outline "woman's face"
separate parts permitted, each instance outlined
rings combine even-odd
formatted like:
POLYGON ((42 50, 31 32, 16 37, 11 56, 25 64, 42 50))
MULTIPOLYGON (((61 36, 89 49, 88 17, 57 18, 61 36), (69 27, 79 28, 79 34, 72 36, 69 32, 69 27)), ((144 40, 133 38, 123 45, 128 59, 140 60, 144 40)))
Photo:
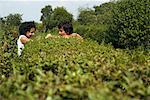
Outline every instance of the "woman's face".
POLYGON ((35 28, 31 28, 30 31, 29 30, 26 34, 26 36, 29 38, 34 35, 36 29, 35 28))
POLYGON ((67 35, 63 28, 60 28, 59 31, 59 35, 63 35, 61 36, 66 35, 67 35))

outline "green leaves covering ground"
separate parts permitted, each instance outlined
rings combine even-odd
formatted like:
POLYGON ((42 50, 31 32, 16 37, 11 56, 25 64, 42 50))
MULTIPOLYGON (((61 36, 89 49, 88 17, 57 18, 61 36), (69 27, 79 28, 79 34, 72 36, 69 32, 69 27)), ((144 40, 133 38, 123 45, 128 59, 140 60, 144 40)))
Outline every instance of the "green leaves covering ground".
MULTIPOLYGON (((9 67, 12 68, 11 71, 8 71, 9 77, 4 73, 1 72, 0 79, 0 99, 27 99, 32 100, 36 99, 41 100, 50 100, 73 99, 92 100, 96 100, 131 99, 150 99, 150 63, 149 52, 138 51, 134 50, 132 51, 117 49, 112 48, 112 46, 102 44, 100 45, 96 42, 89 40, 82 40, 73 38, 71 39, 60 38, 48 40, 44 40, 44 36, 38 36, 34 38, 34 41, 27 44, 21 58, 15 57, 10 58, 5 62, 9 62, 9 67)), ((1 63, 0 68, 1 69, 5 67, 5 63, 1 63)), ((3 54, 0 58, 7 58, 6 54, 3 54)), ((3 51, 0 51, 1 55, 3 51)))

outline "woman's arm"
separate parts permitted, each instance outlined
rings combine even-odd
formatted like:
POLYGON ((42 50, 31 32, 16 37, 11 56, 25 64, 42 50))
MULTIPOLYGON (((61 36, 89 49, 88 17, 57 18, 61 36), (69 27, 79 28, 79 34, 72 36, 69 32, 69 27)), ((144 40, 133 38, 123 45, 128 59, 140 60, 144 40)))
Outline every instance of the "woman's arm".
POLYGON ((21 37, 20 41, 24 44, 28 42, 29 41, 31 41, 31 39, 29 39, 26 37, 21 37))

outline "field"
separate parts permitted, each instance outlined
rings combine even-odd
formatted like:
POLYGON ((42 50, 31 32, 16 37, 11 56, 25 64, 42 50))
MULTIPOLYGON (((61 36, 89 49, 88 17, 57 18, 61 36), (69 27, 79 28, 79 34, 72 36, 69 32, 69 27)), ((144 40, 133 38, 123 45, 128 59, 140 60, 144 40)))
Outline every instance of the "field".
POLYGON ((131 50, 123 49, 114 49, 111 45, 107 44, 99 44, 93 40, 87 39, 78 39, 74 38, 68 39, 63 38, 51 39, 44 39, 44 36, 40 35, 34 37, 33 41, 27 44, 23 53, 21 57, 17 57, 16 52, 6 52, 0 51, 1 58, 0 71, 0 99, 23 100, 60 100, 64 99, 83 100, 120 100, 142 99, 146 100, 150 99, 150 59, 149 52, 145 52, 140 49, 131 50))

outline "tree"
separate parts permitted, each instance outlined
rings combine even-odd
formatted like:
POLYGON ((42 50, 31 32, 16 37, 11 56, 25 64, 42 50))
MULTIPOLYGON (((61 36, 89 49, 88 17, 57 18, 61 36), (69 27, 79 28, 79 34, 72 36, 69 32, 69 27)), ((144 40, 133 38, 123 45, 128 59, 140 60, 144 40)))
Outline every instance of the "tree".
POLYGON ((48 5, 44 7, 44 9, 43 7, 41 11, 42 15, 40 21, 42 21, 42 23, 46 23, 47 18, 50 16, 51 16, 52 12, 52 8, 51 5, 48 5))
POLYGON ((118 1, 116 7, 113 11, 114 12, 113 19, 113 23, 111 26, 110 31, 108 37, 109 42, 113 42, 112 43, 115 47, 124 48, 134 48, 139 46, 143 46, 146 48, 150 48, 150 40, 149 42, 150 36, 150 1, 148 0, 120 0, 122 1, 118 1))
POLYGON ((1 25, 2 23, 2 28, 1 28, 3 32, 2 34, 2 38, 1 42, 3 46, 2 47, 3 50, 7 52, 15 52, 16 48, 16 43, 18 36, 18 28, 21 23, 22 19, 21 16, 23 15, 17 14, 9 14, 9 15, 0 19, 1 25))
POLYGON ((98 6, 94 6, 95 12, 97 14, 104 14, 105 13, 113 10, 114 6, 115 3, 113 2, 107 2, 109 3, 104 3, 98 6))
POLYGON ((45 32, 47 32, 49 28, 50 29, 51 29, 55 27, 61 22, 67 21, 71 22, 73 18, 72 14, 69 13, 66 9, 62 7, 58 7, 53 10, 51 6, 49 5, 47 6, 41 10, 42 16, 41 15, 41 20, 45 28, 45 32))
POLYGON ((104 3, 98 6, 96 6, 94 7, 96 15, 97 15, 97 23, 100 24, 111 24, 113 12, 111 11, 113 10, 115 6, 115 2, 107 2, 109 3, 104 3))
POLYGON ((0 19, 0 25, 2 30, 5 31, 12 30, 16 31, 19 26, 21 23, 22 19, 22 15, 17 13, 15 14, 9 14, 8 16, 2 17, 0 19))
POLYGON ((15 14, 9 14, 8 16, 2 17, 0 19, 0 24, 6 24, 10 26, 19 26, 22 20, 22 15, 17 13, 15 14))
POLYGON ((51 5, 48 5, 44 7, 44 9, 43 7, 41 11, 42 15, 40 19, 40 22, 41 20, 44 28, 45 28, 45 32, 47 32, 49 28, 48 27, 50 22, 49 22, 53 12, 52 7, 51 5))
POLYGON ((73 15, 68 12, 64 7, 58 7, 54 9, 53 17, 56 22, 57 26, 60 22, 68 21, 66 22, 72 22, 73 16, 73 15))
POLYGON ((10 26, 19 26, 21 24, 22 18, 21 16, 23 15, 17 14, 9 14, 6 18, 6 23, 10 26))
POLYGON ((94 10, 88 8, 86 9, 80 9, 80 11, 78 12, 80 12, 78 17, 78 21, 83 25, 89 24, 93 23, 92 24, 96 22, 97 22, 96 14, 95 14, 94 10))

